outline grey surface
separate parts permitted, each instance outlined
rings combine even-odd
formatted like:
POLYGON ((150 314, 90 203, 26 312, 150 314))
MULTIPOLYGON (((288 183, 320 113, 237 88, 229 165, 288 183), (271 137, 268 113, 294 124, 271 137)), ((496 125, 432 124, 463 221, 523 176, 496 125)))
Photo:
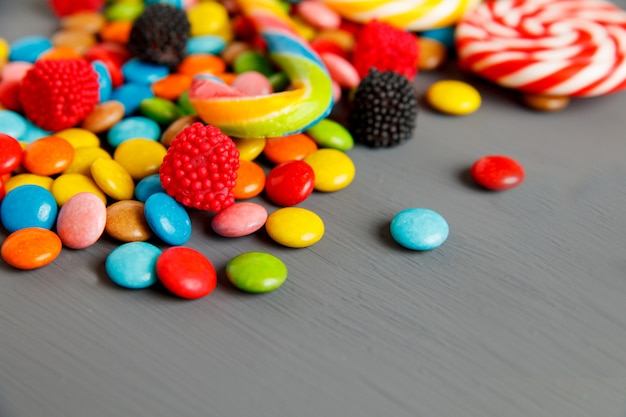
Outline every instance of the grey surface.
MULTIPOLYGON (((182 301, 157 288, 131 292, 114 286, 103 271, 105 257, 117 244, 106 237, 89 250, 64 250, 56 262, 40 270, 22 273, 0 263, 0 417, 208 416, 231 417, 407 416, 466 417, 626 417, 626 180, 625 93, 599 98, 575 100, 567 110, 556 114, 539 114, 522 108, 515 96, 471 78, 484 96, 483 108, 468 117, 447 117, 422 108, 415 139, 402 146, 384 151, 355 147, 349 154, 357 166, 357 177, 349 188, 333 194, 315 193, 301 205, 320 214, 328 230, 320 243, 306 249, 287 249, 272 243, 264 233, 237 239, 218 238, 208 231, 209 214, 193 214, 194 233, 188 245, 205 253, 220 272, 218 288, 204 300, 182 301), (246 295, 234 290, 225 279, 224 268, 229 258, 248 250, 265 250, 282 258, 289 268, 288 282, 276 292, 264 295, 246 295), (388 224, 395 213, 408 207, 428 207, 441 213, 451 225, 450 239, 439 249, 421 254, 401 249, 389 239, 388 224), (527 170, 527 180, 520 188, 501 193, 484 192, 468 182, 467 171, 472 162, 485 154, 504 154, 518 159, 527 170)), ((57 25, 41 1, 22 0, 0 5, 0 35, 10 40, 34 33, 49 35, 57 25)), ((445 72, 419 75, 415 85, 421 95, 436 78, 462 78, 452 64, 445 72)))

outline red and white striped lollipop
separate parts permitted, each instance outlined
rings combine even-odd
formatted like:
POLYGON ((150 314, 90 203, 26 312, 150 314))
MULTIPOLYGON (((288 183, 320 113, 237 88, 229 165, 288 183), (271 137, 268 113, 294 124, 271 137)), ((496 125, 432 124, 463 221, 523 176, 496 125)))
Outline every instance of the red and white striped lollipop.
POLYGON ((460 66, 499 85, 532 94, 571 97, 589 97, 613 93, 626 88, 626 11, 606 1, 600 0, 489 0, 462 18, 456 29, 456 43, 460 66))

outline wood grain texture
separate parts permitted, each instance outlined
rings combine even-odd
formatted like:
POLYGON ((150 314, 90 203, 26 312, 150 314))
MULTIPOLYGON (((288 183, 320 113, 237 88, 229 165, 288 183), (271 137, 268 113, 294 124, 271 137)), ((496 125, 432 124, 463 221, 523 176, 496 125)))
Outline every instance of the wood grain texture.
MULTIPOLYGON (((105 276, 104 260, 117 243, 106 238, 87 250, 64 250, 58 260, 43 269, 23 273, 0 263, 0 417, 210 416, 223 417, 417 416, 434 417, 626 417, 626 142, 624 113, 626 94, 575 100, 566 111, 543 115, 524 109, 514 96, 458 72, 451 64, 443 73, 419 75, 415 85, 421 95, 436 78, 466 78, 483 93, 484 107, 468 117, 446 117, 422 107, 415 138, 403 146, 387 150, 354 149, 349 152, 358 172, 349 188, 333 194, 315 193, 301 205, 320 214, 328 230, 320 243, 305 249, 287 249, 272 243, 265 233, 233 240, 210 234, 209 214, 193 213, 194 231, 189 245, 209 256, 220 274, 217 291, 201 301, 181 301, 159 288, 137 291, 119 289, 105 276), (224 268, 229 259, 248 250, 265 250, 279 256, 290 270, 287 282, 278 291, 260 296, 239 293, 225 281, 224 268), (420 253, 402 249, 391 240, 387 229, 394 214, 408 207, 428 207, 446 217, 452 229, 448 241, 435 251, 420 253), (506 154, 520 161, 528 172, 525 184, 502 194, 482 191, 468 181, 467 172, 474 160, 486 154, 506 154)), ((49 35, 57 25, 41 1, 23 0, 0 5, 0 35, 10 40, 33 33, 49 35)))

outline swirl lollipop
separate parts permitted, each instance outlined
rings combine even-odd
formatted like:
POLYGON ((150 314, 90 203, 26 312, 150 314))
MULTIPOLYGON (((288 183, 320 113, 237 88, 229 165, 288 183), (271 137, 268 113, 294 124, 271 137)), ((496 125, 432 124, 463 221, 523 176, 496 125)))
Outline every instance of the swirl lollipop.
POLYGON ((374 19, 408 31, 421 31, 449 26, 457 22, 465 13, 478 5, 481 0, 397 0, 393 1, 385 0, 321 0, 345 18, 356 22, 365 23, 374 19))
POLYGON ((626 12, 607 2, 600 0, 489 0, 467 15, 458 23, 455 35, 460 66, 502 86, 528 93, 548 96, 579 97, 597 96, 616 92, 626 88, 626 12))
POLYGON ((243 138, 276 137, 300 132, 315 124, 331 112, 333 101, 333 96, 331 80, 325 67, 317 55, 296 32, 288 16, 275 0, 239 0, 239 4, 244 14, 252 20, 256 28, 266 41, 271 58, 288 76, 293 86, 290 90, 262 96, 247 96, 223 83, 216 77, 202 74, 195 77, 190 90, 190 102, 204 122, 218 127, 227 135, 243 138))

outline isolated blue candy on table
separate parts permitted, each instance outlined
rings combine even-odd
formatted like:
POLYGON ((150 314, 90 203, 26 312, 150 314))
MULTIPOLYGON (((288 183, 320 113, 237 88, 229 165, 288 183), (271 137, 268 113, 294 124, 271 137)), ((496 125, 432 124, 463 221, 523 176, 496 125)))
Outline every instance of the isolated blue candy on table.
POLYGON ((35 185, 27 184, 16 187, 6 194, 0 206, 0 217, 2 224, 9 233, 28 227, 36 227, 50 229, 54 226, 58 212, 57 202, 51 192, 45 188, 35 185))
POLYGON ((163 241, 168 244, 175 246, 182 245, 188 241, 191 235, 192 230, 190 217, 185 208, 173 198, 164 193, 155 193, 146 200, 144 208, 144 213, 148 224, 153 233, 163 241))
POLYGON ((108 275, 114 283, 125 288, 136 289, 146 288, 152 285, 157 281, 156 264, 158 258, 162 252, 158 247, 146 242, 130 242, 121 245, 114 249, 107 257, 105 264, 105 268, 108 275))
POLYGON ((449 226, 446 220, 438 213, 432 210, 424 208, 409 208, 396 214, 390 224, 390 231, 393 238, 397 243, 409 249, 421 251, 435 249, 445 242, 449 234, 449 226))

